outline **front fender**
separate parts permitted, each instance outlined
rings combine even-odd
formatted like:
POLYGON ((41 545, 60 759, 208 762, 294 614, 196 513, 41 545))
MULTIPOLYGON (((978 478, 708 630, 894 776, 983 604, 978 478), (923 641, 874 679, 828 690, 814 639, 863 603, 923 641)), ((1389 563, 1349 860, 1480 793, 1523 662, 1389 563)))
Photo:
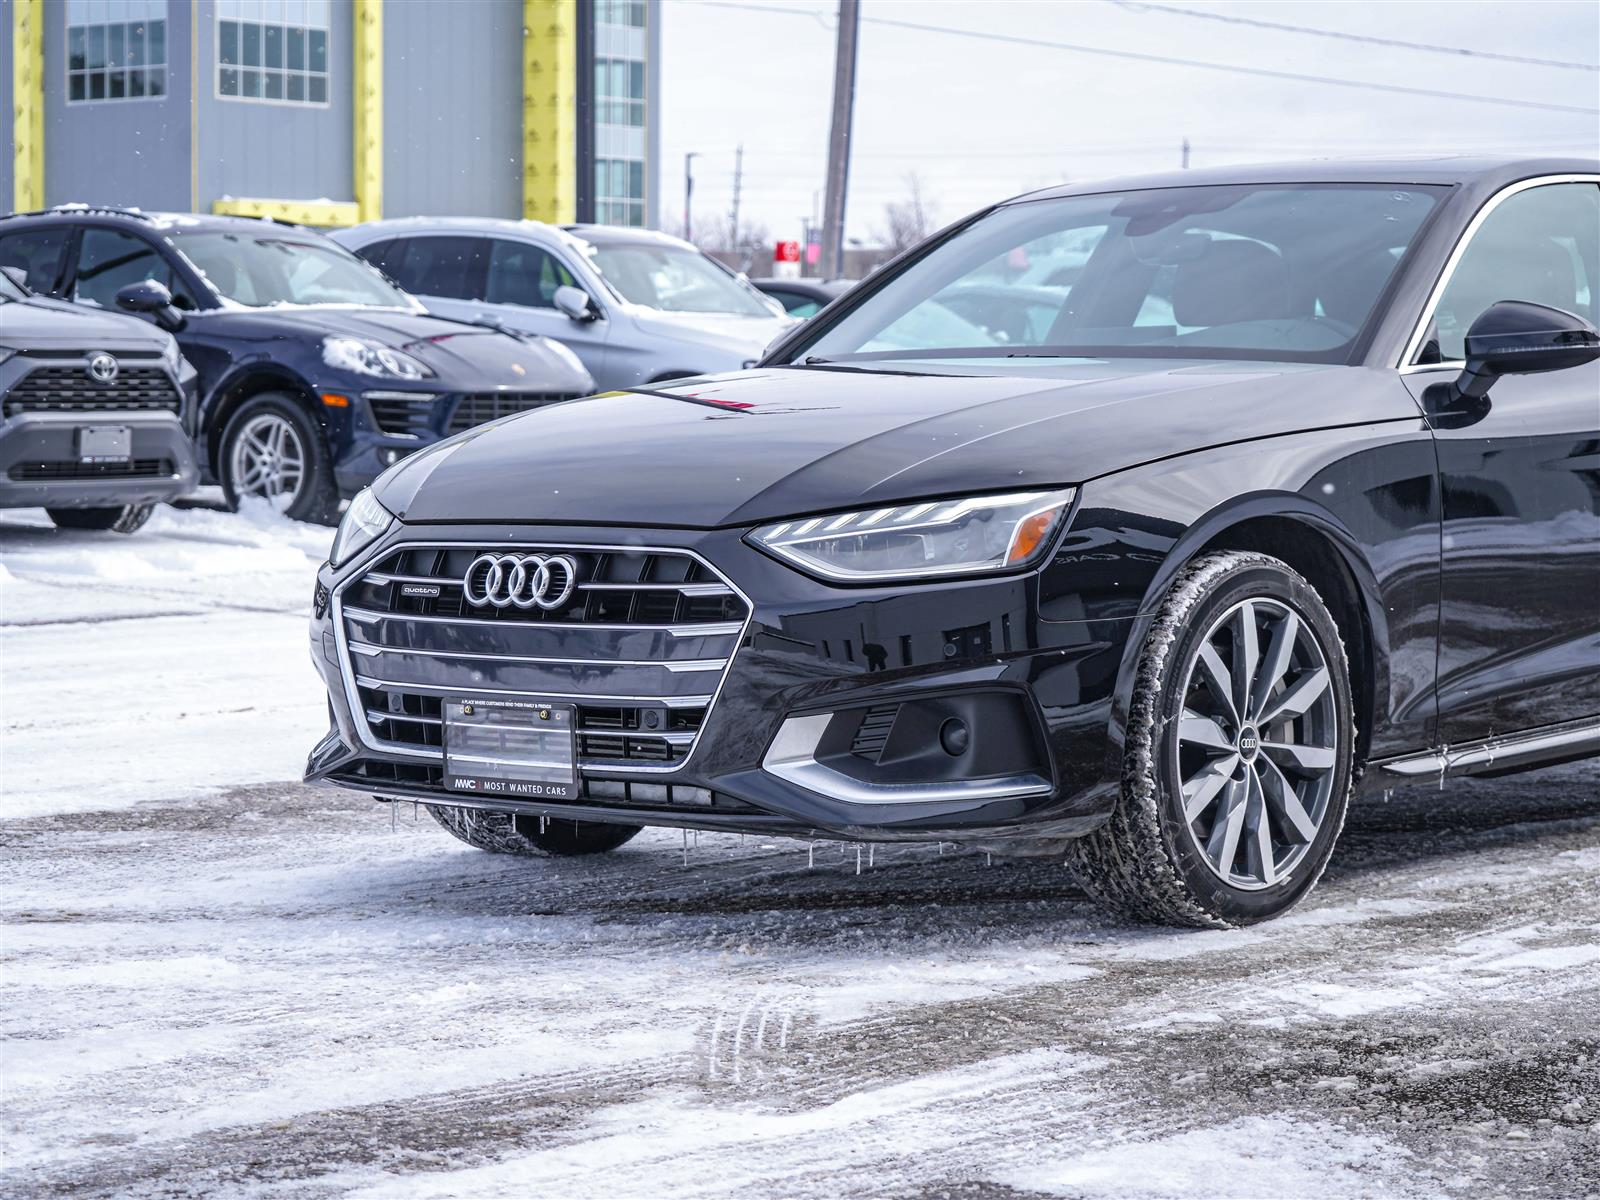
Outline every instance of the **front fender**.
POLYGON ((1051 615, 1056 619, 1135 619, 1120 669, 1113 714, 1113 751, 1119 753, 1137 662, 1156 610, 1178 572, 1207 548, 1254 544, 1267 534, 1288 560, 1330 550, 1345 568, 1364 619, 1373 703, 1371 743, 1375 753, 1427 744, 1432 732, 1438 620, 1439 498, 1431 433, 1419 418, 1296 434, 1218 447, 1122 471, 1084 484, 1076 516, 1046 572, 1045 594, 1072 598, 1051 615))

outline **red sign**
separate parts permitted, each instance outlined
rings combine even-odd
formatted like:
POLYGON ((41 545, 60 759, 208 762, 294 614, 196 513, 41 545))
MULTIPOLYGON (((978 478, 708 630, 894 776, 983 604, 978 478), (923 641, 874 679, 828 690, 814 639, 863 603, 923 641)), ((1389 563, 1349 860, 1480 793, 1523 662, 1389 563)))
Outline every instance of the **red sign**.
POLYGON ((801 250, 799 241, 780 241, 775 244, 774 262, 783 263, 799 263, 801 256, 801 250))

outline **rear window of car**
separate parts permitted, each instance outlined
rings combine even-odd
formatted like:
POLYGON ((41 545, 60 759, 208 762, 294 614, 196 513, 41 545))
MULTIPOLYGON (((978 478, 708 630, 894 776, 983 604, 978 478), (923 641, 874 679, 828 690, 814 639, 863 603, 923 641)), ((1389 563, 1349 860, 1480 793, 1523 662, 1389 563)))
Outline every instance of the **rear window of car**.
POLYGON ((482 300, 485 296, 485 281, 488 240, 480 237, 429 235, 394 239, 382 244, 381 257, 373 255, 371 248, 360 253, 410 294, 453 299, 482 300))

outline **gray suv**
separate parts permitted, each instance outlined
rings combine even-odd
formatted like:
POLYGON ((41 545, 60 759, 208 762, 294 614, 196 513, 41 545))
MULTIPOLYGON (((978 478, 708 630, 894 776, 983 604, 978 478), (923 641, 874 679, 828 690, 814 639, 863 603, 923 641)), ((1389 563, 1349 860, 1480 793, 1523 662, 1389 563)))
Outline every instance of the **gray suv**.
POLYGON ((552 226, 532 221, 450 218, 412 218, 374 222, 332 234, 333 238, 368 260, 436 314, 560 340, 577 354, 603 391, 683 377, 739 369, 753 363, 773 340, 795 323, 775 302, 687 242, 647 230, 601 226, 552 226))
POLYGON ((155 503, 181 496, 196 487, 197 471, 187 422, 192 420, 195 374, 169 334, 131 316, 92 310, 31 294, 8 269, 0 271, 0 508, 43 506, 58 527, 130 533, 145 523, 155 503))

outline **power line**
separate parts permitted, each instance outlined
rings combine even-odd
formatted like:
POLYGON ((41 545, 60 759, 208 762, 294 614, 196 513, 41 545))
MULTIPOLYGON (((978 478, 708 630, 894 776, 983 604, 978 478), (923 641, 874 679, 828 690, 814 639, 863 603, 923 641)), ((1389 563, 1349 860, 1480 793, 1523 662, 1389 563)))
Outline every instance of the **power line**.
MULTIPOLYGON (((1550 111, 1578 113, 1588 116, 1600 115, 1600 110, 1586 107, 1379 83, 1251 67, 995 33, 934 25, 891 18, 863 16, 860 23, 957 36, 1035 48, 1054 49, 1126 60, 1147 62, 1219 72, 1403 94, 1550 111)), ((735 0, 702 0, 708 6, 757 12, 818 17, 818 11, 761 4, 740 3, 735 0)))
POLYGON ((1151 12, 1164 15, 1176 15, 1283 32, 1302 34, 1394 48, 1456 56, 1463 56, 1530 65, 1594 72, 1600 72, 1600 66, 1586 63, 1523 56, 1466 48, 1414 42, 1283 23, 1138 0, 1108 0, 1118 7, 1131 12, 1151 12))

